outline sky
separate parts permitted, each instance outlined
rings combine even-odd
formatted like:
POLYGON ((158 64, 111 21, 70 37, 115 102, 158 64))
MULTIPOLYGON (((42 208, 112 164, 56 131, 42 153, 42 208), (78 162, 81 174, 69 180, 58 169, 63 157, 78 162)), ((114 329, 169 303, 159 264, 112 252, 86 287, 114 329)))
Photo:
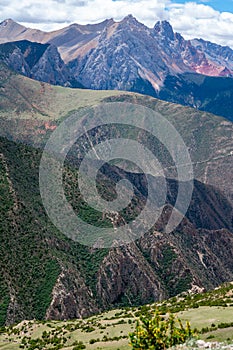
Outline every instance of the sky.
POLYGON ((86 24, 87 23, 96 23, 108 18, 114 18, 117 22, 129 14, 134 16, 141 22, 150 27, 152 27, 159 20, 168 20, 172 25, 175 31, 180 32, 186 39, 201 38, 224 45, 230 45, 233 49, 233 0, 196 0, 192 1, 182 0, 19 0, 0 0, 0 21, 10 18, 28 27, 36 28, 47 31, 62 28, 72 23, 86 24))
MULTIPOLYGON (((205 1, 196 1, 197 4, 204 4, 209 5, 215 9, 216 10, 222 12, 226 11, 231 12, 233 12, 233 1, 231 0, 207 0, 205 1)), ((175 1, 171 1, 175 3, 179 3, 183 4, 187 2, 186 0, 177 0, 175 1)))

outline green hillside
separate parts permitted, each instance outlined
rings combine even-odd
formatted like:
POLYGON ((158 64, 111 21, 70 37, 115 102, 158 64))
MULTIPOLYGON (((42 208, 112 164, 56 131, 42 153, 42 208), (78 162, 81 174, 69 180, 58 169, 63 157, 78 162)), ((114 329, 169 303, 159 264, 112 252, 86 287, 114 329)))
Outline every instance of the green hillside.
POLYGON ((101 91, 64 88, 47 84, 32 80, 14 73, 7 68, 4 64, 0 62, 0 97, 0 135, 14 141, 21 142, 36 146, 43 147, 48 137, 61 120, 83 107, 96 105, 103 102, 107 103, 114 102, 127 102, 141 105, 152 109, 162 115, 173 124, 184 140, 189 150, 194 167, 194 174, 196 179, 208 183, 221 189, 229 199, 233 201, 233 194, 231 189, 233 169, 232 152, 233 127, 231 122, 208 113, 198 111, 192 108, 186 107, 137 94, 114 91, 101 91), (223 179, 222 171, 226 172, 223 179))
POLYGON ((103 99, 110 96, 115 96, 121 94, 117 91, 98 91, 66 88, 50 85, 46 83, 36 81, 20 75, 10 70, 4 63, 0 62, 0 85, 1 89, 0 112, 0 117, 11 119, 28 119, 32 121, 42 120, 45 121, 53 121, 65 116, 72 111, 85 106, 94 105, 98 103, 103 99))
MULTIPOLYGON (((38 172, 41 150, 1 138, 0 143, 1 186, 0 265, 1 274, 0 293, 0 324, 16 322, 23 319, 66 318, 85 317, 101 310, 119 305, 141 304, 152 300, 171 296, 191 288, 192 283, 202 284, 208 288, 233 278, 231 270, 231 250, 233 240, 229 218, 231 214, 231 206, 216 190, 196 182, 193 201, 186 218, 190 217, 190 224, 185 223, 175 232, 161 237, 153 234, 129 247, 112 249, 92 249, 74 242, 65 237, 53 226, 45 212, 40 198, 38 172), (207 270, 197 258, 197 251, 202 251, 206 258, 206 264, 212 268, 207 270), (199 219, 197 207, 206 214, 206 222, 199 219), (218 215, 212 216, 213 200, 218 215), (157 250, 158 257, 154 256, 154 249, 157 250), (138 285, 135 290, 135 279, 138 285), (199 226, 198 231, 193 225, 199 226), (138 263, 133 260, 135 255, 138 263), (148 289, 143 287, 146 282, 148 289), (226 244, 229 248, 224 251, 226 244), (221 256, 216 257, 221 251, 221 256), (116 288, 117 283, 121 284, 116 288)), ((101 224, 102 218, 84 205, 79 197, 73 197, 77 176, 76 169, 66 168, 65 175, 65 188, 73 206, 87 222, 101 224)), ((103 191, 112 192, 105 184, 103 191)))

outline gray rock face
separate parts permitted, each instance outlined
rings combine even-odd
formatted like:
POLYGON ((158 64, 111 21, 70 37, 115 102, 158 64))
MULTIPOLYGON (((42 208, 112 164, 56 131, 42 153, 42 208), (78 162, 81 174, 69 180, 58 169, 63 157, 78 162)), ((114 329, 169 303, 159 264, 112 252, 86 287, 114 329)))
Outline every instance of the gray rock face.
POLYGON ((195 39, 191 41, 192 45, 200 52, 202 52, 211 60, 215 63, 223 67, 224 67, 224 69, 220 75, 225 76, 230 75, 228 76, 232 76, 233 64, 233 51, 230 47, 226 46, 223 46, 212 43, 208 41, 204 41, 203 39, 195 39))
POLYGON ((17 47, 15 47, 11 53, 4 60, 7 65, 16 71, 23 75, 30 77, 30 69, 26 61, 19 48, 17 47))
POLYGON ((69 64, 73 75, 88 87, 96 89, 115 89, 134 90, 134 86, 137 80, 148 81, 152 85, 154 89, 158 89, 164 77, 168 74, 169 70, 157 41, 153 36, 154 32, 139 22, 131 16, 127 16, 122 22, 115 24, 106 27, 99 39, 97 47, 91 50, 84 55, 80 56, 69 64))
POLYGON ((68 70, 61 58, 58 52, 56 47, 50 44, 46 50, 37 63, 31 70, 31 77, 37 80, 41 81, 48 82, 55 85, 70 86, 69 79, 70 81, 70 75, 68 70))
MULTIPOLYGON (((232 64, 233 60, 230 54, 227 56, 231 63, 223 66, 224 60, 223 54, 221 60, 213 59, 205 52, 210 50, 207 45, 200 47, 190 41, 185 40, 180 34, 174 32, 170 24, 165 21, 159 22, 151 29, 140 23, 136 19, 130 15, 118 23, 109 22, 104 29, 95 46, 88 50, 84 53, 80 51, 77 57, 69 63, 72 74, 77 79, 85 86, 93 89, 119 89, 143 92, 143 85, 147 84, 147 93, 149 84, 154 93, 160 89, 167 75, 174 75, 186 72, 192 72, 216 76, 233 75, 233 68, 232 64)), ((215 46, 211 49, 214 51, 215 46)), ((228 48, 229 52, 233 51, 228 48)))
POLYGON ((167 68, 162 59, 160 54, 157 49, 156 43, 150 44, 151 36, 150 30, 138 22, 132 17, 128 17, 120 23, 115 25, 115 27, 110 26, 106 27, 99 39, 98 46, 82 57, 79 57, 70 64, 72 74, 88 87, 95 89, 118 89, 131 90, 136 80, 141 78, 147 80, 146 76, 156 74, 155 80, 160 81, 167 68))
POLYGON ((71 80, 69 71, 68 69, 62 60, 58 51, 56 47, 52 45, 44 44, 33 43, 28 41, 20 41, 0 45, 0 57, 9 67, 18 72, 28 77, 55 85, 71 86, 70 80, 71 80))
POLYGON ((62 271, 59 276, 53 289, 52 294, 52 300, 46 314, 45 318, 59 320, 68 318, 72 319, 77 318, 82 318, 96 313, 100 311, 97 306, 96 300, 94 300, 93 294, 90 289, 85 283, 85 278, 80 275, 79 271, 75 270, 71 270, 62 268, 62 271))

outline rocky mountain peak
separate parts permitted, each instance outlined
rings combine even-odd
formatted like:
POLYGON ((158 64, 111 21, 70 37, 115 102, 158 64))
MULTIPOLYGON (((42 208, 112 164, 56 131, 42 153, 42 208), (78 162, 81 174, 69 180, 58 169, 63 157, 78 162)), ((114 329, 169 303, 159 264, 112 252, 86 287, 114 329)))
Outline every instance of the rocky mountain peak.
POLYGON ((3 27, 12 23, 16 23, 10 18, 9 19, 5 19, 4 21, 0 23, 0 26, 4 26, 3 27))
POLYGON ((131 14, 129 14, 125 17, 124 17, 122 21, 133 21, 131 20, 135 21, 136 20, 137 22, 137 19, 131 14))
POLYGON ((115 23, 113 18, 109 18, 111 19, 107 19, 99 23, 91 24, 81 24, 83 25, 76 23, 71 24, 66 28, 67 30, 72 29, 77 29, 81 31, 96 32, 94 31, 102 30, 107 26, 111 25, 115 23))
POLYGON ((9 27, 7 28, 16 27, 20 27, 24 28, 24 27, 10 18, 9 19, 5 19, 4 21, 0 23, 0 28, 9 27))
POLYGON ((158 35, 160 35, 170 39, 170 40, 174 40, 174 33, 173 29, 171 25, 168 21, 164 20, 165 21, 159 21, 155 24, 154 28, 154 32, 158 35))
POLYGON ((3 42, 7 42, 12 41, 12 38, 16 38, 18 34, 19 35, 26 31, 26 27, 23 26, 9 18, 0 23, 0 41, 3 42))
POLYGON ((131 32, 138 33, 140 30, 140 32, 144 32, 148 34, 150 33, 150 32, 149 28, 144 25, 144 24, 140 22, 131 14, 129 14, 129 15, 125 17, 119 22, 117 26, 119 30, 127 31, 133 33, 131 32))
POLYGON ((141 23, 131 14, 130 14, 125 17, 123 19, 120 23, 122 24, 137 25, 141 25, 141 23))

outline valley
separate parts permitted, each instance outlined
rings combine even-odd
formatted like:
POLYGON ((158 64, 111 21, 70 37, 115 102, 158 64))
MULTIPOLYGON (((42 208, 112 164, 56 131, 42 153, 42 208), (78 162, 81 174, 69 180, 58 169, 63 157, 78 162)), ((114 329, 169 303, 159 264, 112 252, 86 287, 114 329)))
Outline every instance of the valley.
POLYGON ((170 313, 178 316, 182 322, 190 321, 198 337, 185 345, 187 349, 212 348, 201 341, 223 343, 220 348, 233 349, 233 132, 233 49, 200 39, 185 40, 166 20, 157 21, 151 29, 130 14, 119 21, 108 19, 99 23, 83 25, 76 24, 51 32, 27 28, 10 19, 0 22, 0 350, 26 349, 30 350, 131 349, 129 333, 135 332, 135 326, 147 317, 147 325, 157 310, 165 321, 170 313), (55 201, 61 195, 73 212, 60 226, 53 217, 61 218, 67 208, 62 201, 55 201), (80 186, 83 168, 88 195, 94 185, 95 192, 91 202, 80 186), (144 233, 138 236, 136 230, 146 226, 148 218, 156 219, 144 233), (113 208, 118 199, 131 199, 118 210, 113 208), (128 242, 123 241, 117 236, 126 225, 128 242), (58 178, 51 170, 53 162, 60 165, 58 178), (44 199, 48 196, 54 216, 49 211, 44 199), (105 232, 111 232, 110 245, 105 242, 105 232), (63 190, 49 186, 59 180, 63 190), (73 225, 73 218, 80 218, 81 226, 73 225), (52 162, 42 163, 46 153, 52 162), (44 182, 43 171, 47 166, 49 170, 44 182), (83 235, 81 221, 88 229, 83 235), (130 157, 132 150, 136 150, 132 161, 130 157), (51 143, 55 134, 58 143, 51 143), (152 199, 149 194, 152 189, 154 194, 152 199), (148 201, 153 211, 148 211, 148 201), (147 209, 147 216, 140 215, 147 209), (110 207, 97 206, 104 203, 110 207), (172 229, 167 229, 171 221, 172 229))
MULTIPOLYGON (((232 270, 232 187, 231 154, 225 151, 232 149, 232 123, 218 117, 144 96, 130 93, 104 91, 100 92, 56 87, 45 84, 41 93, 41 83, 13 73, 3 65, 1 111, 1 174, 2 178, 1 223, 1 262, 1 324, 11 324, 26 319, 61 319, 87 317, 94 313, 119 306, 137 305, 169 297, 191 288, 212 288, 222 283, 233 279, 232 270), (163 228, 168 219, 177 194, 177 187, 174 175, 169 169, 169 160, 165 154, 161 160, 167 168, 169 183, 166 209, 154 228, 143 238, 124 247, 108 249, 92 249, 81 245, 65 237, 53 225, 46 214, 41 201, 39 189, 39 165, 43 146, 55 127, 75 109, 101 102, 108 103, 122 101, 144 105, 158 111, 174 124, 189 146, 192 159, 195 165, 194 170, 195 177, 193 198, 189 209, 178 229, 169 234, 163 233, 163 228), (17 100, 17 111, 13 111, 13 102, 17 100), (215 131, 207 138, 209 128, 215 131), (224 167, 225 174, 223 181, 221 171, 224 167)), ((78 173, 73 163, 71 153, 64 176, 66 194, 75 210, 88 222, 103 225, 103 220, 98 213, 86 206, 78 195, 76 186, 78 173)), ((107 185, 115 172, 119 178, 129 177, 137 190, 140 206, 146 193, 144 179, 135 173, 126 174, 124 170, 110 166, 102 169, 101 188, 111 196, 114 192, 112 187, 107 185)), ((123 215, 133 215, 132 210, 123 215)))

